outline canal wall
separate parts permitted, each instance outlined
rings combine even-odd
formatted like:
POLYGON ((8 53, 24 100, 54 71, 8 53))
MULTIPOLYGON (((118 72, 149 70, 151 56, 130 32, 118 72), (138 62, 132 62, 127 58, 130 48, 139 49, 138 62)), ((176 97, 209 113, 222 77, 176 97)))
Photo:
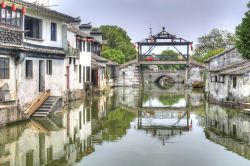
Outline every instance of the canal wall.
POLYGON ((26 120, 29 118, 26 116, 25 116, 23 112, 18 109, 18 108, 13 106, 13 107, 0 108, 0 126, 4 126, 11 123, 16 123, 14 122, 26 120))

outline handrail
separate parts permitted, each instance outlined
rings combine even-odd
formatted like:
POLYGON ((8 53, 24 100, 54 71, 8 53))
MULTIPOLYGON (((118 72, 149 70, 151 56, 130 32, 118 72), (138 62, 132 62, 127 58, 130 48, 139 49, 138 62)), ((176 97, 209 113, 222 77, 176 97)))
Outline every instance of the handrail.
POLYGON ((30 116, 34 114, 37 110, 48 98, 51 94, 50 90, 48 90, 44 92, 37 96, 30 106, 24 113, 30 117, 30 116))

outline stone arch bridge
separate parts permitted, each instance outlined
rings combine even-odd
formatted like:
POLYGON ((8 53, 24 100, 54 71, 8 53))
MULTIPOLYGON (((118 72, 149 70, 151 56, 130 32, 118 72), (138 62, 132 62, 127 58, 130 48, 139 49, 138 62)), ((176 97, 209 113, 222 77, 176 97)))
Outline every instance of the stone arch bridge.
POLYGON ((149 70, 145 70, 144 72, 143 70, 143 75, 144 81, 148 81, 150 83, 159 83, 159 80, 164 77, 165 77, 169 78, 173 80, 173 82, 178 83, 184 83, 186 79, 187 71, 185 70, 175 70, 177 71, 171 70, 165 70, 157 71, 149 70))

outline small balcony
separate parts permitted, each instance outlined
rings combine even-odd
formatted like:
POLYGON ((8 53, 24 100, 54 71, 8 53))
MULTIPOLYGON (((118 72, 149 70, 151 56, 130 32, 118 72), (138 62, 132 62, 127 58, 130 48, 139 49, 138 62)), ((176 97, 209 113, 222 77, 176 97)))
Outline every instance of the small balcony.
POLYGON ((22 31, 10 28, 7 28, 0 26, 0 38, 1 43, 9 44, 18 45, 22 45, 23 43, 23 38, 22 31))
POLYGON ((70 47, 70 49, 69 47, 66 55, 66 57, 69 57, 79 59, 80 55, 80 50, 79 49, 70 47))

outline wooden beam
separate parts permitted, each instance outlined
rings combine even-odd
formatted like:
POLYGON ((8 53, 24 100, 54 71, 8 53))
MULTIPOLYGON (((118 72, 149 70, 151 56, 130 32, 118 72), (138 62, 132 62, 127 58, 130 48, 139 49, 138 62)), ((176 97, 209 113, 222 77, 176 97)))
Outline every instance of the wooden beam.
POLYGON ((186 61, 140 61, 139 64, 142 65, 186 65, 189 63, 186 61))
POLYGON ((188 46, 192 43, 190 42, 150 42, 152 43, 148 42, 139 42, 138 45, 143 46, 188 46))

